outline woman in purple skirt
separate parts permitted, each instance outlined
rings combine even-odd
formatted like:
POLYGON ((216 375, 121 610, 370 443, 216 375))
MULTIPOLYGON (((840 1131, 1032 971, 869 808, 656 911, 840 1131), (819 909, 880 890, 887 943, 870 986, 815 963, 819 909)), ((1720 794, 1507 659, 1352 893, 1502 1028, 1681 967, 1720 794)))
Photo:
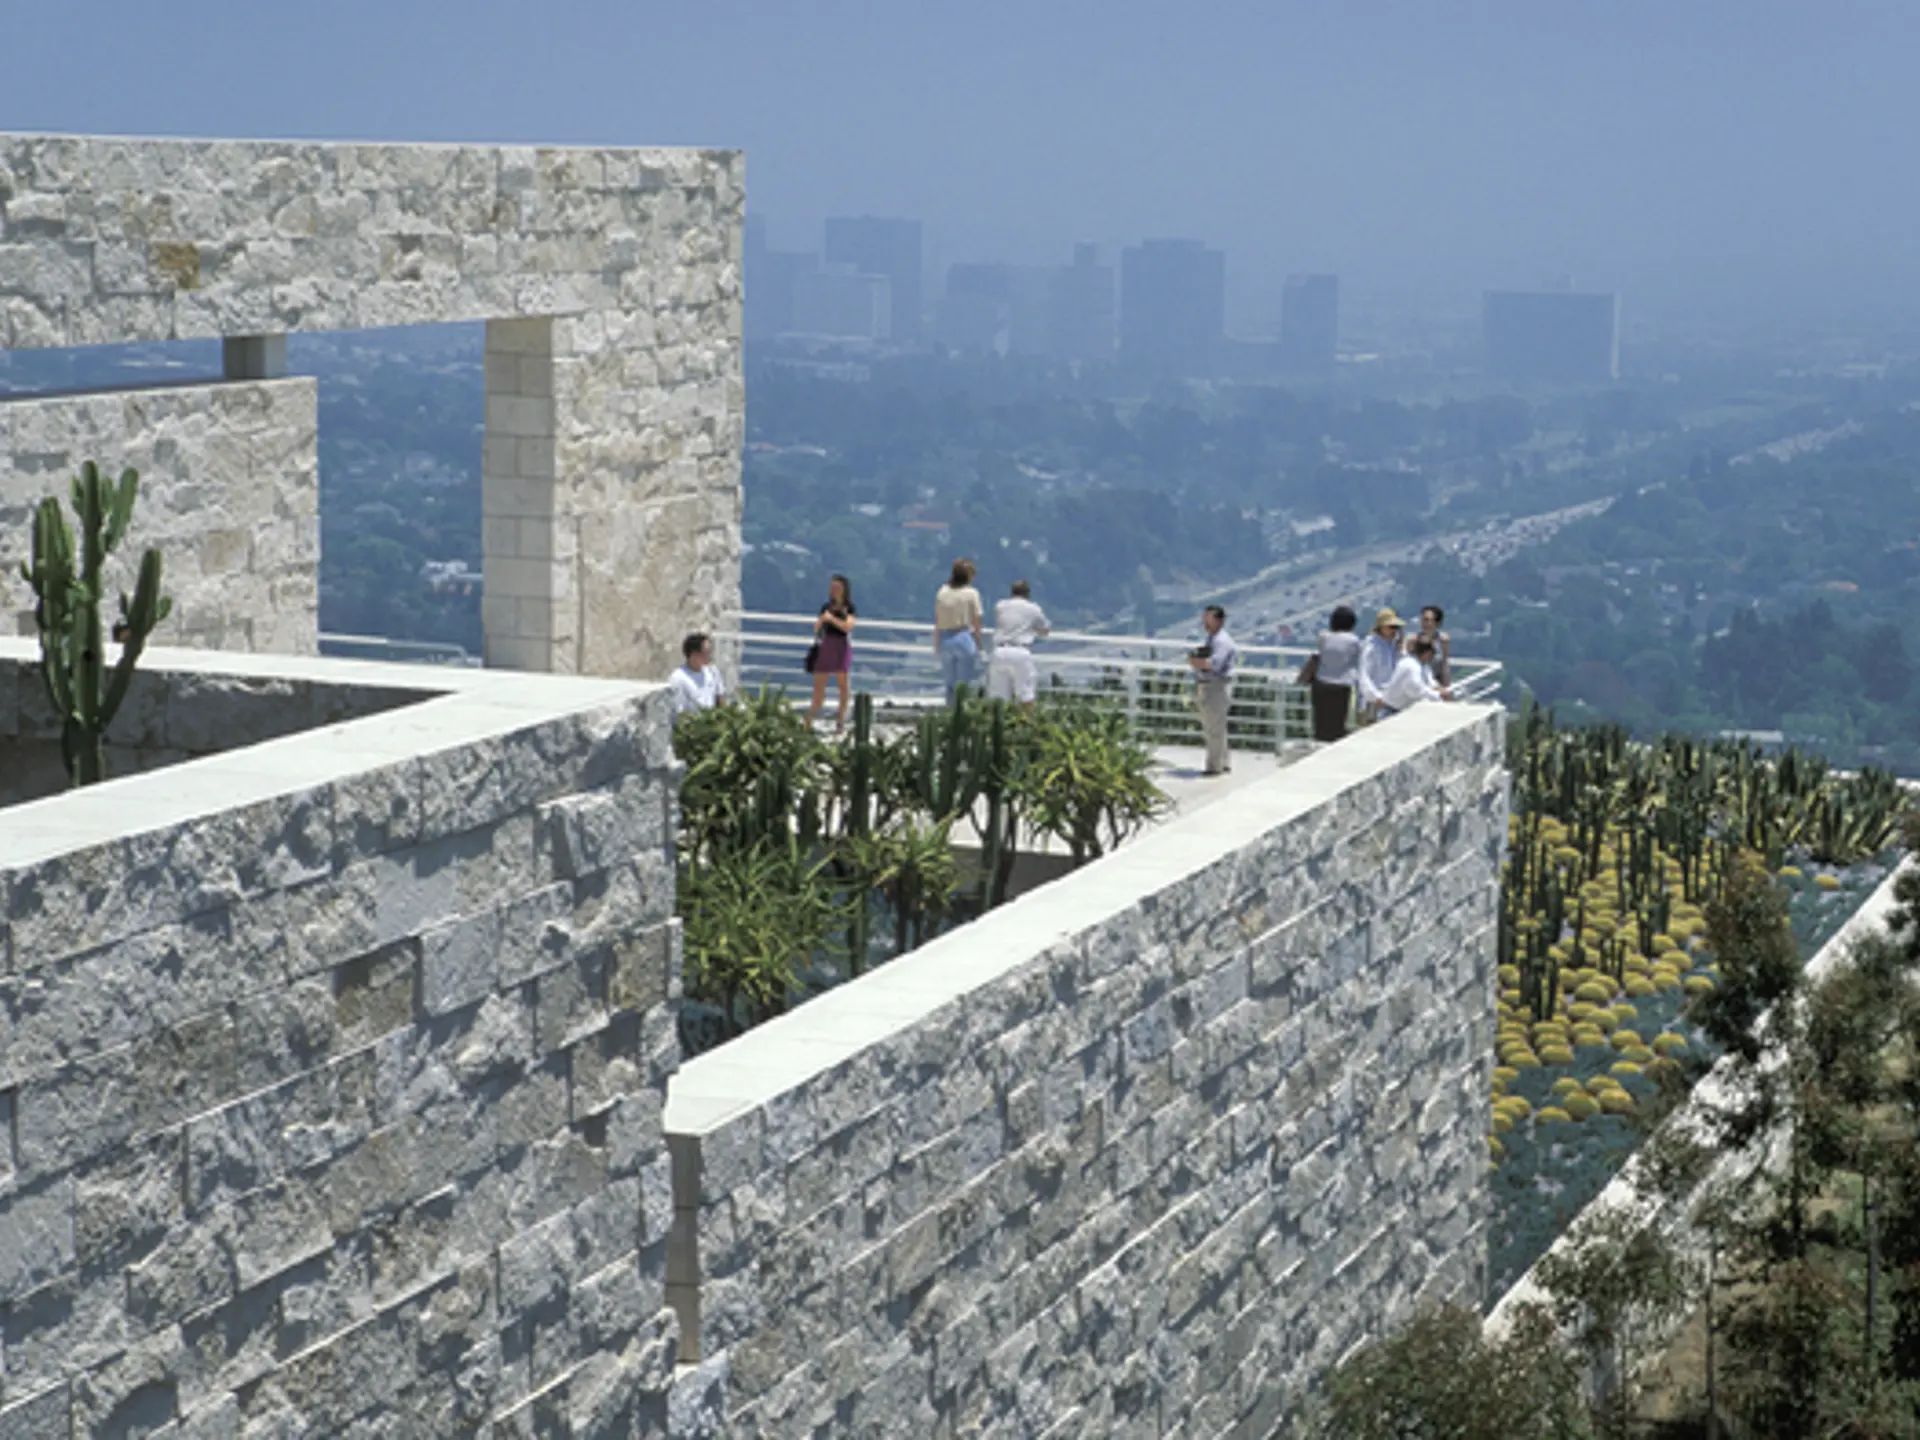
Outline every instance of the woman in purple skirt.
POLYGON ((822 710, 829 675, 836 678, 838 690, 836 729, 844 728, 849 706, 849 675, 851 660, 851 635, 856 623, 849 581, 843 574, 833 574, 830 579, 828 601, 821 607, 815 626, 815 650, 812 667, 813 693, 808 718, 810 724, 816 722, 822 710))

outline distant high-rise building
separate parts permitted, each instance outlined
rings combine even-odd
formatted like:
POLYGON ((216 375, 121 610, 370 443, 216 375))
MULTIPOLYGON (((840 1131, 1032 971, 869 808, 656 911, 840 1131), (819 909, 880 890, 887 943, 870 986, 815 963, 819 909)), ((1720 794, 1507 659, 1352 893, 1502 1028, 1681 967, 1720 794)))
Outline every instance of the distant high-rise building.
POLYGON ((1006 353, 1011 347, 1011 317, 1012 266, 988 263, 960 263, 949 266, 943 293, 934 316, 934 338, 944 346, 966 353, 1006 353))
POLYGON ((1038 354, 1046 350, 1050 321, 1049 303, 1054 269, 994 263, 960 263, 949 267, 943 296, 936 313, 935 336, 944 344, 963 351, 1038 354))
POLYGON ((831 265, 851 266, 859 274, 886 276, 890 286, 891 339, 911 344, 920 338, 922 319, 922 226, 918 220, 864 217, 830 217, 825 224, 825 260, 831 265))
POLYGON ((1618 378, 1618 338, 1619 298, 1616 294, 1549 292, 1486 292, 1483 300, 1484 370, 1490 376, 1511 380, 1562 383, 1604 383, 1618 378))
POLYGON ((883 275, 862 273, 850 265, 829 265, 794 276, 792 330, 808 334, 856 339, 878 340, 890 337, 890 281, 883 275))
POLYGON ((767 339, 796 329, 795 298, 799 277, 819 270, 818 254, 774 251, 768 247, 766 221, 761 215, 747 216, 743 262, 744 282, 744 330, 747 339, 767 339))
POLYGON ((1115 296, 1113 267, 1099 263, 1097 245, 1077 242, 1072 265, 1059 268, 1052 275, 1047 350, 1060 358, 1078 360, 1110 360, 1115 344, 1115 296))
POLYGON ((1197 240, 1155 239, 1123 251, 1121 269, 1120 345, 1123 360, 1136 369, 1157 375, 1192 376, 1207 374, 1215 365, 1224 334, 1224 255, 1197 240))
POLYGON ((1331 274, 1289 276, 1282 294, 1280 357, 1283 368, 1296 373, 1324 373, 1332 370, 1336 364, 1338 336, 1338 278, 1331 274))
POLYGON ((963 263, 950 266, 934 323, 934 336, 944 345, 960 351, 1036 355, 1085 360, 1111 358, 1114 345, 1114 288, 1112 267, 1099 265, 1096 246, 1076 245, 1074 265, 1037 267, 990 263, 963 263))

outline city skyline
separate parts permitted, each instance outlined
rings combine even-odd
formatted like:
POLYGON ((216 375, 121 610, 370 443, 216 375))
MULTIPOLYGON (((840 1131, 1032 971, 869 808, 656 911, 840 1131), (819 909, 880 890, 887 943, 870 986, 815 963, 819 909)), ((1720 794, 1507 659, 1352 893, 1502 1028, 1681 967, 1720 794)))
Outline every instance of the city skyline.
POLYGON ((1040 265, 1085 239, 1112 253, 1149 235, 1199 235, 1228 254, 1228 311, 1275 318, 1288 273, 1339 272, 1347 297, 1388 291, 1467 310, 1480 292, 1571 274, 1582 288, 1632 294, 1636 314, 1716 312, 1752 322, 1908 318, 1920 312, 1920 260, 1910 243, 1915 204, 1896 183, 1920 110, 1904 59, 1920 48, 1920 10, 1879 0, 1832 7, 1783 0, 1628 9, 1486 1, 1441 9, 1399 0, 1354 5, 1220 3, 1177 17, 1142 0, 1066 1, 1037 10, 992 0, 955 12, 832 1, 797 8, 719 0, 700 7, 587 0, 554 13, 509 0, 377 6, 353 0, 301 15, 209 0, 190 29, 147 7, 113 0, 91 7, 25 7, 9 19, 9 51, 31 57, 0 95, 0 125, 23 130, 205 135, 692 144, 744 147, 752 206, 806 228, 831 215, 910 215, 927 225, 929 270, 969 258, 1040 265))

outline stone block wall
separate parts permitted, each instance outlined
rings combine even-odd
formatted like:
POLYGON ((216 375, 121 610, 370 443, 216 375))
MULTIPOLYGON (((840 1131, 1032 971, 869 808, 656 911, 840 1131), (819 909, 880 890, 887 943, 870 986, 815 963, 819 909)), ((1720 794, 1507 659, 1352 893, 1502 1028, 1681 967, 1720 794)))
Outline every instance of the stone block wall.
POLYGON ((124 589, 131 589, 140 551, 150 544, 162 549, 173 615, 157 629, 153 643, 309 655, 317 650, 319 532, 316 385, 308 377, 68 395, 0 397, 0 585, 11 632, 32 633, 32 596, 17 570, 30 554, 31 511, 49 494, 67 503, 70 479, 89 458, 115 479, 127 465, 140 471, 141 484, 132 527, 119 555, 124 589))
POLYGON ((556 644, 571 648, 577 637, 578 598, 574 578, 578 528, 556 510, 553 321, 536 319, 489 322, 486 328, 484 378, 488 436, 483 451, 483 543, 485 578, 483 609, 487 664, 511 668, 542 668, 542 660, 556 644))
POLYGON ((672 1018, 679 971, 670 842, 674 779, 662 691, 612 682, 309 661, 312 679, 442 691, 418 703, 9 810, 0 815, 0 1436, 626 1436, 664 1426, 677 1330, 663 1293, 671 1182, 660 1129, 665 1081, 679 1059, 672 1018))
POLYGON ((688 1360, 714 1395, 705 1431, 729 1435, 1267 1436, 1286 1431, 1303 1394, 1349 1349, 1429 1298, 1481 1303, 1486 1279, 1486 1149, 1498 878, 1508 808, 1500 711, 1429 705, 1323 751, 685 1065, 672 1084, 667 1121, 678 1209, 669 1278, 688 1360))
MULTIPOLYGON (((433 690, 386 683, 351 683, 315 677, 294 666, 283 676, 257 666, 250 674, 235 674, 217 660, 149 648, 106 737, 108 777, 131 775, 355 719, 433 697, 433 690)), ((60 742, 61 727, 44 689, 37 642, 0 638, 0 807, 57 795, 69 786, 60 742)))
POLYGON ((738 151, 171 140, 0 134, 0 349, 218 336, 239 337, 464 321, 506 322, 519 363, 513 386, 536 382, 544 391, 489 389, 486 477, 489 516, 550 519, 551 550, 532 554, 488 548, 488 589, 504 561, 545 561, 555 586, 545 597, 503 590, 517 629, 498 638, 503 662, 557 672, 664 678, 679 661, 678 639, 687 629, 722 629, 739 606, 739 479, 745 415, 740 331, 744 165, 738 151), (503 479, 534 482, 531 511, 497 505, 503 479), (531 431, 519 423, 530 409, 550 412, 531 431))

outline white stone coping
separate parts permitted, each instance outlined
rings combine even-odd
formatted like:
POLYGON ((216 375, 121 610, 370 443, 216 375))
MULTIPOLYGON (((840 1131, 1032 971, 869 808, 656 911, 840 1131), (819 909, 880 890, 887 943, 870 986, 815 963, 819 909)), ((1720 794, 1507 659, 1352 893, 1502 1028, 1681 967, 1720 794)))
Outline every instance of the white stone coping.
MULTIPOLYGON (((139 660, 142 672, 379 689, 431 697, 389 710, 0 809, 0 870, 24 867, 132 834, 168 828, 234 808, 300 792, 389 764, 525 729, 530 725, 661 690, 658 683, 501 670, 152 647, 139 660)), ((0 637, 0 664, 39 665, 38 639, 0 637)), ((222 703, 245 704, 243 696, 222 703)))
POLYGON ((1496 705, 1428 704, 1364 729, 1197 811, 1169 822, 1099 860, 1018 898, 685 1063, 669 1081, 665 1125, 670 1134, 702 1136, 830 1070, 841 1061, 928 1018, 940 1007, 1013 971, 1056 945, 1240 850, 1271 830, 1336 799, 1342 792, 1412 758, 1436 743, 1484 722, 1496 705))
MULTIPOLYGON (((1569 1256, 1579 1235, 1588 1227, 1615 1216, 1644 1228, 1650 1225, 1669 1231, 1676 1248, 1686 1253, 1700 1247, 1692 1222, 1694 1202, 1714 1188, 1751 1173, 1764 1161, 1771 1141, 1761 1136, 1743 1150, 1720 1156, 1713 1169, 1688 1195, 1668 1198, 1642 1187, 1646 1147, 1663 1135, 1708 1136, 1713 1116, 1739 1098, 1731 1059, 1723 1057, 1698 1081, 1689 1095, 1640 1146, 1603 1190, 1567 1224, 1553 1244, 1507 1291, 1488 1313, 1482 1328, 1491 1339, 1505 1337, 1524 1306, 1547 1306, 1550 1296, 1535 1276, 1549 1256, 1569 1256)), ((1894 893, 1898 878, 1918 863, 1912 856, 1901 862, 1808 962, 1804 972, 1811 985, 1823 981, 1844 962, 1856 943, 1881 926, 1897 908, 1894 893)), ((1778 1055, 1763 1056, 1761 1064, 1777 1063, 1778 1055)))

